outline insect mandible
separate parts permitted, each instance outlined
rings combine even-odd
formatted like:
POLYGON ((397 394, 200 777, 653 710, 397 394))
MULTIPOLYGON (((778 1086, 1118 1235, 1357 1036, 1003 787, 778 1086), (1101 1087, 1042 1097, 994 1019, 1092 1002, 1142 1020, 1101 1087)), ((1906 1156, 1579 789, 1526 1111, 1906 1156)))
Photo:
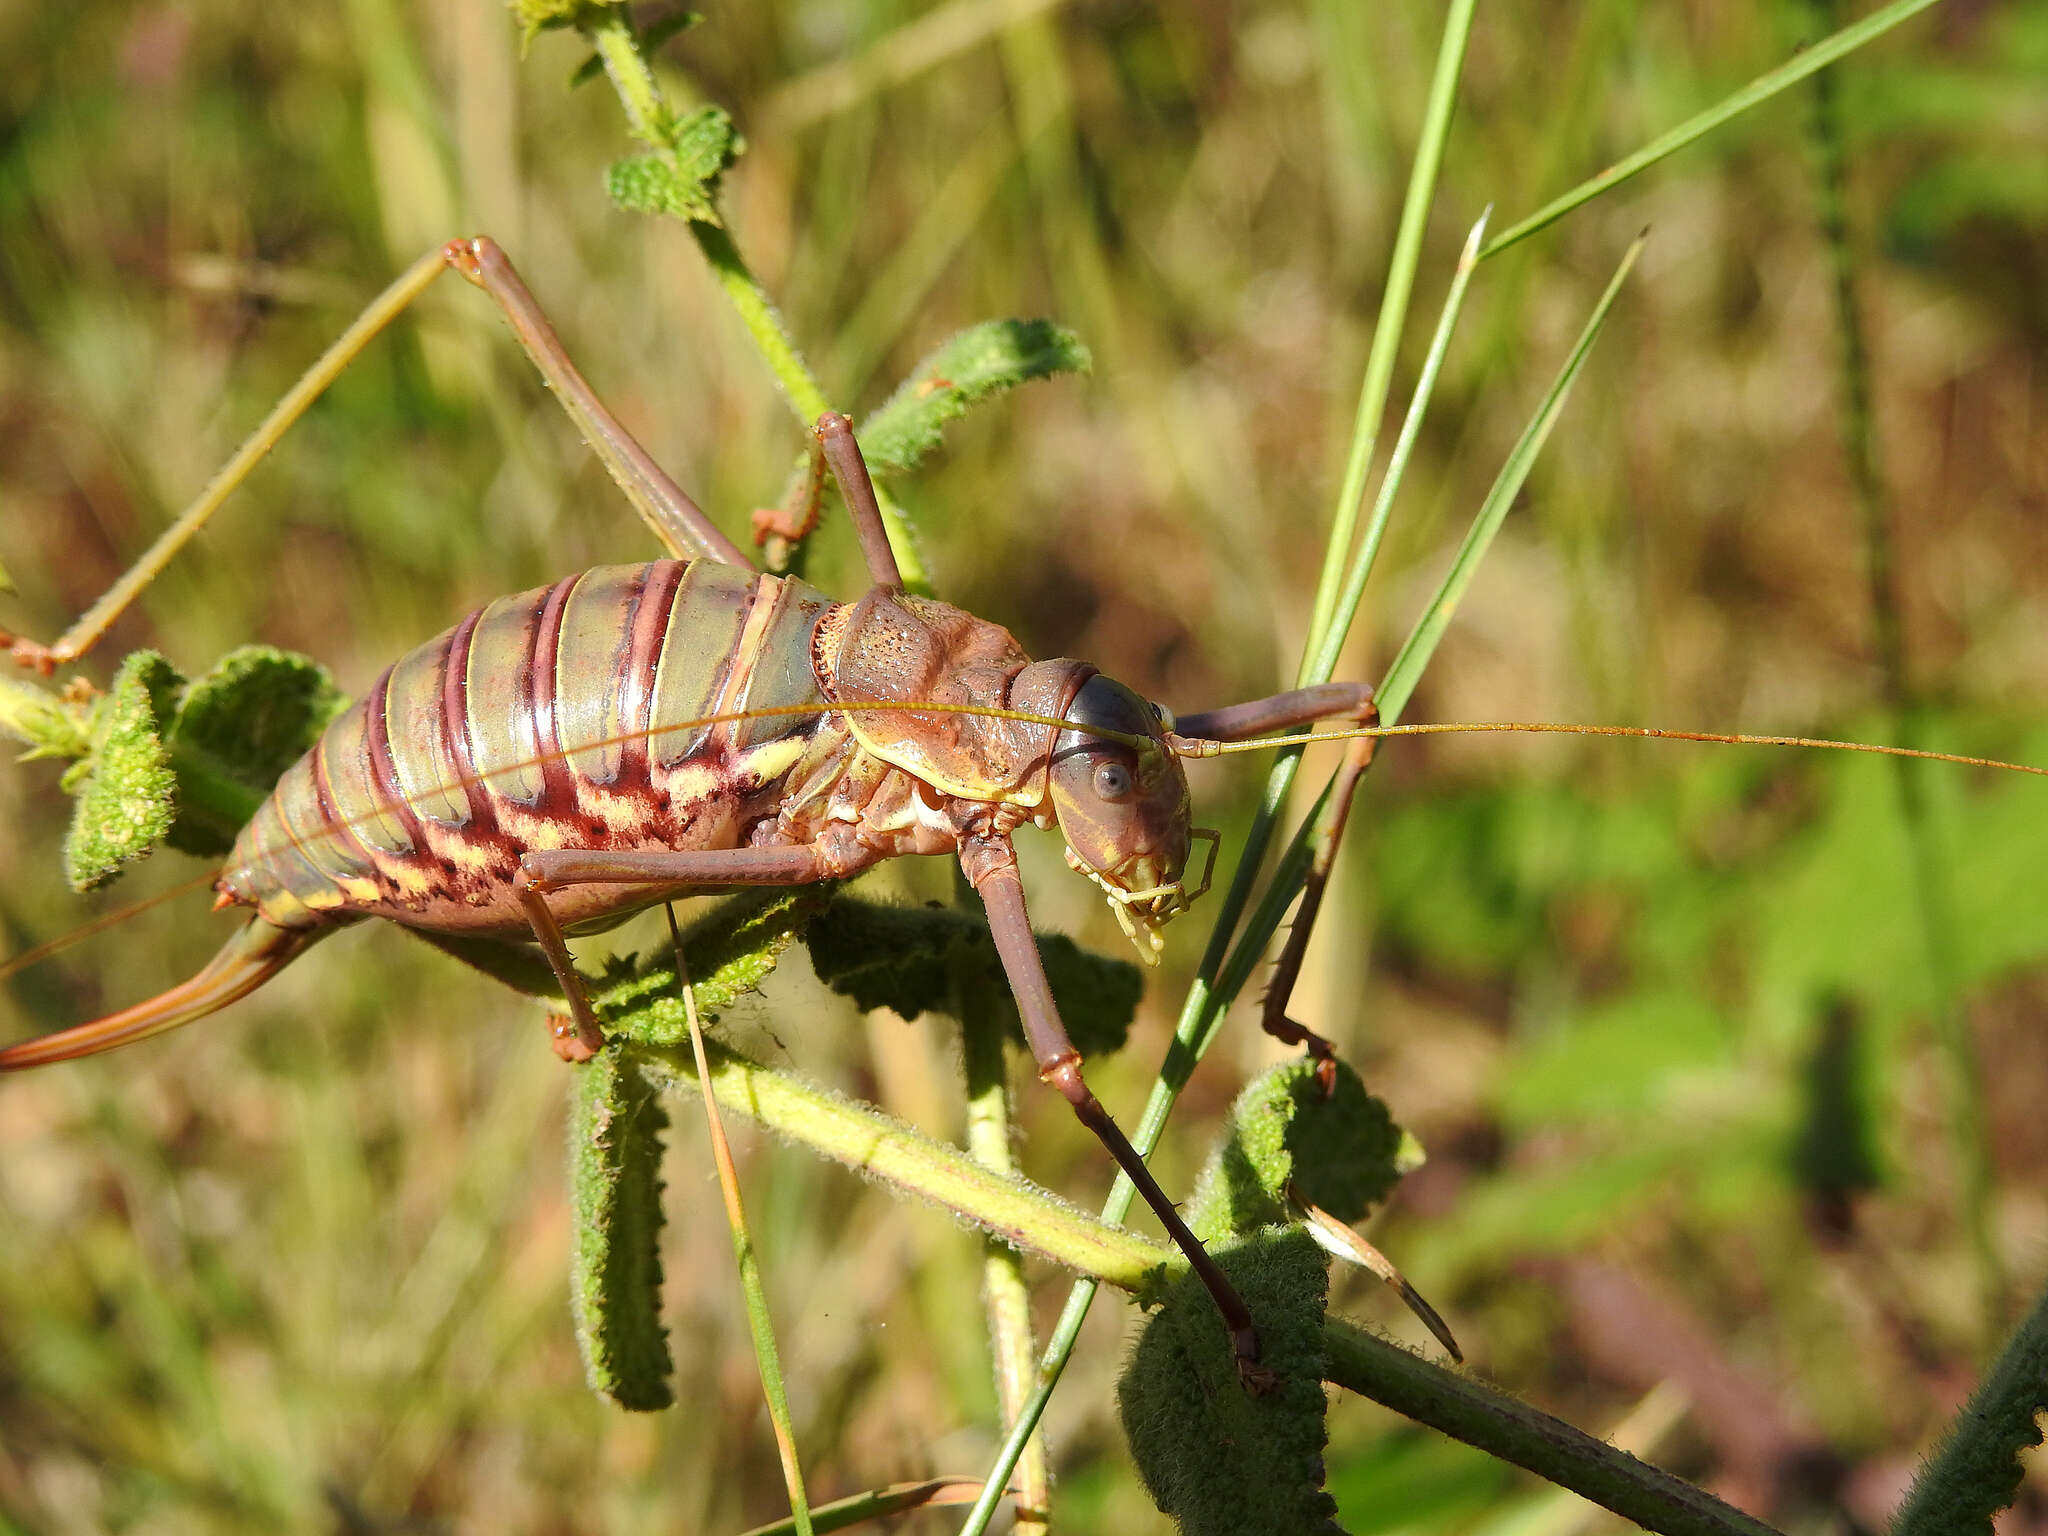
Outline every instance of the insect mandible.
MULTIPOLYGON (((594 569, 490 603, 394 663, 283 777, 241 834, 215 887, 219 905, 251 908, 245 924, 191 980, 103 1018, 0 1049, 0 1072, 96 1054, 206 1016, 258 988, 318 939, 364 918, 383 917, 430 934, 541 948, 571 1011, 553 1027, 558 1054, 586 1062, 604 1041, 564 936, 603 927, 684 892, 843 879, 899 854, 952 854, 980 896, 1038 1068, 1127 1173, 1215 1299, 1248 1380, 1256 1381, 1257 1337, 1247 1309, 1091 1090, 1052 996, 1031 930, 1011 834, 1026 823, 1063 832, 1068 866, 1098 885, 1144 960, 1156 961, 1161 927, 1204 892, 1209 874, 1189 885, 1194 828, 1182 757, 1324 719, 1371 722, 1371 691, 1362 684, 1328 683, 1179 719, 1078 659, 1030 660, 1004 628, 904 589, 850 421, 828 413, 815 432, 857 530, 872 586, 857 602, 839 603, 796 579, 759 573, 596 399, 501 249, 484 237, 455 241, 417 263, 368 308, 141 561, 53 645, 0 635, 18 662, 47 672, 85 651, 357 350, 451 266, 494 299, 557 397, 675 558, 594 569)), ((1267 1029, 1330 1063, 1329 1046, 1284 1015, 1291 976, 1328 864, 1322 859, 1264 1016, 1267 1029)), ((1337 792, 1342 806, 1371 755, 1369 738, 1354 745, 1337 792)))

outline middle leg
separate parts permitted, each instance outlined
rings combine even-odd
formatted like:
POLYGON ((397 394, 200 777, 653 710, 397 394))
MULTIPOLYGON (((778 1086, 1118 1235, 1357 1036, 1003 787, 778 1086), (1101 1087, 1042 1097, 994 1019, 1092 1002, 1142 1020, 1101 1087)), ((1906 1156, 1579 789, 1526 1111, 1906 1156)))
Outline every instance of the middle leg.
POLYGON ((581 974, 575 969, 562 928, 545 901, 547 892, 577 885, 600 884, 663 887, 679 890, 747 885, 799 885, 851 875, 873 860, 812 844, 782 847, 636 852, 549 850, 529 852, 520 859, 518 899, 561 987, 570 1011, 569 1020, 552 1028, 553 1049, 567 1062, 585 1062, 603 1048, 604 1039, 581 974))
POLYGON ((1231 1336, 1241 1379, 1250 1391, 1262 1391, 1273 1383, 1272 1373, 1258 1365, 1259 1343, 1251 1314, 1243 1299, 1188 1226, 1135 1149, 1084 1081, 1081 1060, 1059 1015, 1030 926, 1014 852, 1006 838, 991 836, 962 845, 962 867, 984 902, 992 934, 1042 1080, 1061 1091, 1080 1121, 1098 1137, 1157 1217, 1213 1299, 1231 1336))

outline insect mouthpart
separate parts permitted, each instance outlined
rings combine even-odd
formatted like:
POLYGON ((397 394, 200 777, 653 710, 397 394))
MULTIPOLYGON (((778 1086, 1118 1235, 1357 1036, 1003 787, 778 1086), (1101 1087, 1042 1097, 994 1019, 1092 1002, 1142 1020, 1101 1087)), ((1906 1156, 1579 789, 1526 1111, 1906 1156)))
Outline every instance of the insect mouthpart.
POLYGON ((1164 945, 1161 929, 1172 918, 1189 909, 1209 888, 1221 835, 1213 829, 1193 828, 1189 833, 1190 840, 1203 840, 1209 845, 1200 880, 1193 890, 1188 892, 1182 879, 1131 890, 1085 862, 1070 845, 1064 852, 1069 867, 1093 881, 1104 892, 1119 923, 1145 965, 1157 967, 1164 945))

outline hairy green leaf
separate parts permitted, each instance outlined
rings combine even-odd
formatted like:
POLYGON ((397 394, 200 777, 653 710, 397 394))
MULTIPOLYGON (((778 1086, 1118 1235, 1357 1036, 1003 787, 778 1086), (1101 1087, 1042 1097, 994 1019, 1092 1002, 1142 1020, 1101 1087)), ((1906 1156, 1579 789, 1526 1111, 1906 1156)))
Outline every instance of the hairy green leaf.
POLYGON ((660 1315, 662 1268, 658 1244, 662 1225, 661 1133, 670 1123, 657 1089, 629 1053, 615 1046, 577 1071, 569 1143, 574 1224, 572 1304, 589 1383, 596 1392, 631 1410, 653 1411, 672 1404, 672 1361, 660 1315))
MULTIPOLYGON (((956 996, 973 990, 976 1002, 1004 1020, 1011 1039, 1021 1045, 1022 1034, 1002 965, 983 917, 946 907, 905 907, 842 899, 812 922, 807 941, 818 977, 865 1009, 887 1006, 908 1019, 926 1011, 954 1012, 956 996)), ((1084 1056, 1111 1053, 1122 1047, 1142 992, 1142 977, 1131 963, 1090 954, 1062 935, 1036 935, 1047 977, 1072 1039, 1084 1056)))
POLYGON ((1208 1243, 1290 1219, 1284 1191, 1291 1184, 1306 1199, 1344 1222, 1355 1222, 1387 1195, 1405 1168, 1403 1135, 1383 1103, 1368 1093, 1353 1068, 1339 1060, 1332 1092, 1325 1096, 1313 1062, 1303 1059, 1273 1068, 1245 1087, 1232 1108, 1229 1133, 1205 1164, 1186 1215, 1191 1228, 1208 1243))
POLYGON ((200 856, 221 856, 284 771, 311 747, 347 702, 325 669, 306 657, 265 646, 248 646, 229 653, 208 674, 188 686, 167 736, 179 782, 178 817, 167 840, 173 848, 200 856))
POLYGON ((79 796, 65 847, 67 873, 74 888, 82 892, 106 885, 131 863, 148 855, 168 835, 175 815, 177 787, 163 733, 182 680, 166 659, 152 651, 141 651, 126 658, 97 714, 92 754, 80 766, 81 780, 65 782, 79 796))
POLYGON ((1336 1532, 1334 1499, 1323 1489, 1326 1434, 1324 1313, 1327 1289, 1326 1261, 1306 1231, 1269 1227, 1229 1247, 1213 1246, 1210 1252, 1246 1300, 1258 1327, 1262 1368, 1273 1376, 1266 1390, 1251 1392, 1242 1384, 1231 1343, 1208 1293, 1191 1274, 1177 1278, 1161 1311, 1148 1319, 1118 1387, 1120 1417, 1136 1464, 1157 1506, 1178 1521, 1185 1536, 1336 1532))
POLYGON ((871 471, 880 475, 910 470, 938 445, 945 424, 960 417, 976 402, 1029 381, 1064 372, 1087 373, 1093 364, 1087 348, 1072 331, 1047 320, 987 320, 956 334, 923 359, 886 402, 867 418, 857 436, 871 471))
POLYGON ((308 659, 263 646, 230 652, 207 676, 188 686, 165 659, 153 652, 137 652, 125 660, 108 694, 98 701, 87 732, 74 708, 37 690, 0 689, 0 722, 31 741, 41 754, 81 756, 62 782, 79 799, 65 855, 73 884, 82 890, 98 887, 162 842, 202 857, 222 855, 287 767, 310 747, 344 702, 324 670, 308 659))
MULTIPOLYGON (((830 898, 834 887, 770 888, 728 900, 684 932, 684 944, 700 1016, 708 1022, 763 982, 783 953, 830 898)), ((689 1031, 673 965, 658 958, 636 968, 630 960, 619 960, 593 991, 592 1002, 608 1035, 646 1045, 688 1045, 689 1031)))

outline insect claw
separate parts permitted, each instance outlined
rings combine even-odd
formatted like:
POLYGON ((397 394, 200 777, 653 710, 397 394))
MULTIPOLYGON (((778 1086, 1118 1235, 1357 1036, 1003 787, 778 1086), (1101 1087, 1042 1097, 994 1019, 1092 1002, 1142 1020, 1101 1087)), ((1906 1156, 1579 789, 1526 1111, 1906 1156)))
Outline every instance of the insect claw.
POLYGON ((593 1043, 572 1017, 562 1014, 550 1014, 548 1021, 551 1047, 559 1059, 573 1065, 586 1063, 594 1058, 602 1048, 604 1041, 600 1033, 593 1043))
POLYGON ((481 241, 476 238, 460 238, 448 241, 442 248, 442 257, 447 266, 472 283, 481 286, 481 241))
POLYGON ((46 677, 53 676, 56 667, 57 657, 53 648, 27 638, 0 631, 0 644, 18 665, 37 672, 46 677))

